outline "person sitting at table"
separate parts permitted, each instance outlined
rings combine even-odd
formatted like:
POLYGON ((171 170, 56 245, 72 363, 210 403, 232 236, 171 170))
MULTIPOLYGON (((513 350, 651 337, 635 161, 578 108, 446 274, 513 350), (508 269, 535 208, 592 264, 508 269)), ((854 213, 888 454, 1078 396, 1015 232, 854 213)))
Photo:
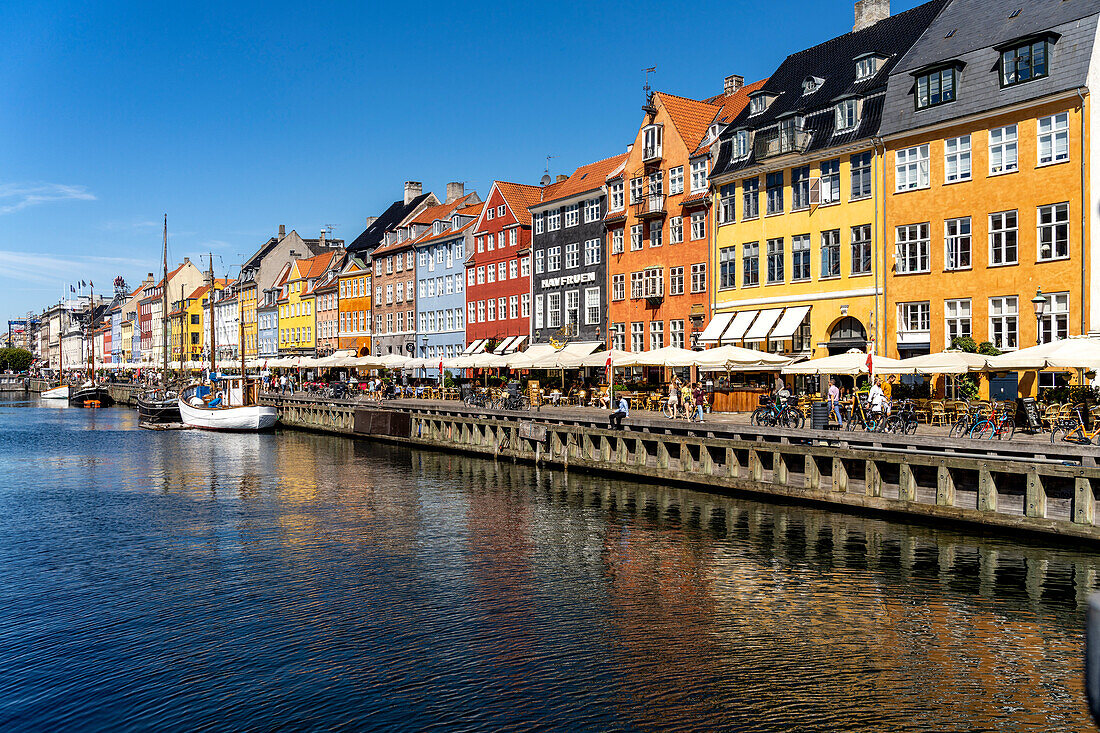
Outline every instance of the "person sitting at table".
POLYGON ((604 409, 609 408, 611 399, 609 393, 609 388, 603 386, 594 397, 597 406, 604 409))
POLYGON ((623 426, 623 421, 629 414, 629 406, 625 396, 620 395, 618 405, 618 409, 609 415, 609 426, 613 429, 617 428, 622 430, 623 426))

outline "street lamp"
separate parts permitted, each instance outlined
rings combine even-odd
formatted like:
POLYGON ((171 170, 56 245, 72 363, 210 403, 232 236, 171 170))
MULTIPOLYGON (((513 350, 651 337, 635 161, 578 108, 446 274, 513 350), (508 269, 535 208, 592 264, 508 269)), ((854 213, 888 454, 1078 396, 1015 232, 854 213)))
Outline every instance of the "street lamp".
POLYGON ((1042 294, 1041 287, 1031 301, 1033 306, 1036 319, 1036 344, 1041 344, 1041 325, 1042 319, 1045 314, 1048 303, 1048 298, 1042 294))

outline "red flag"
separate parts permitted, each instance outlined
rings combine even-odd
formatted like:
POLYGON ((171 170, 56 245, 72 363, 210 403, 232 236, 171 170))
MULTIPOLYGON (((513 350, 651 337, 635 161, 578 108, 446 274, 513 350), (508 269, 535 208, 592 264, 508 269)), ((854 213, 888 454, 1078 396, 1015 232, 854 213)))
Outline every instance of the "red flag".
POLYGON ((605 362, 605 367, 608 381, 610 382, 612 377, 612 353, 609 349, 605 362))
POLYGON ((873 376, 873 352, 868 352, 866 360, 866 365, 870 376, 874 377, 873 376))

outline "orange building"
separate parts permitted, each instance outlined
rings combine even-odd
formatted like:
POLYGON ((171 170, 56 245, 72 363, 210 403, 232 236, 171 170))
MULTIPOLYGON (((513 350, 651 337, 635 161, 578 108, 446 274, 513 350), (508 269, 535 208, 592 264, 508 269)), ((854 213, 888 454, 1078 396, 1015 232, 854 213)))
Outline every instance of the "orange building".
POLYGON ((743 110, 748 98, 740 76, 727 77, 724 94, 701 101, 659 92, 652 93, 643 107, 645 116, 623 166, 608 177, 607 249, 609 253, 609 334, 612 347, 637 351, 673 346, 687 348, 693 345, 693 335, 702 332, 709 315, 709 284, 708 269, 711 228, 708 220, 709 150, 724 123, 743 110))
POLYGON ((338 331, 339 349, 353 349, 359 357, 371 354, 372 280, 370 265, 361 254, 350 253, 339 275, 338 308, 338 331))

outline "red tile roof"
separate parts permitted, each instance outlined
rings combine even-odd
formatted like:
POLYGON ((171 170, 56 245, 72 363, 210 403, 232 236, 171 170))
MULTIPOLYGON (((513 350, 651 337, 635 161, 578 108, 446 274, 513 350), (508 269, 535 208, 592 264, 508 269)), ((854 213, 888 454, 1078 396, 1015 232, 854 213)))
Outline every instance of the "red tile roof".
MULTIPOLYGON (((718 95, 707 100, 708 103, 719 105, 720 109, 712 122, 727 124, 737 117, 748 104, 750 94, 760 88, 766 83, 768 79, 763 79, 748 85, 744 85, 737 91, 729 95, 718 95)), ((705 142, 701 141, 692 155, 699 155, 708 152, 715 140, 705 142)))
POLYGON ((519 223, 527 226, 531 226, 531 217, 529 207, 536 204, 541 200, 542 187, 509 182, 497 181, 493 183, 501 193, 519 223))
POLYGON ((693 150, 698 146, 715 117, 721 109, 721 105, 681 97, 662 92, 655 92, 654 97, 655 102, 659 100, 670 120, 688 149, 693 150))
POLYGON ((601 187, 605 182, 607 176, 621 165, 627 158, 627 152, 578 167, 566 180, 553 183, 541 189, 541 200, 534 205, 564 198, 601 187))

